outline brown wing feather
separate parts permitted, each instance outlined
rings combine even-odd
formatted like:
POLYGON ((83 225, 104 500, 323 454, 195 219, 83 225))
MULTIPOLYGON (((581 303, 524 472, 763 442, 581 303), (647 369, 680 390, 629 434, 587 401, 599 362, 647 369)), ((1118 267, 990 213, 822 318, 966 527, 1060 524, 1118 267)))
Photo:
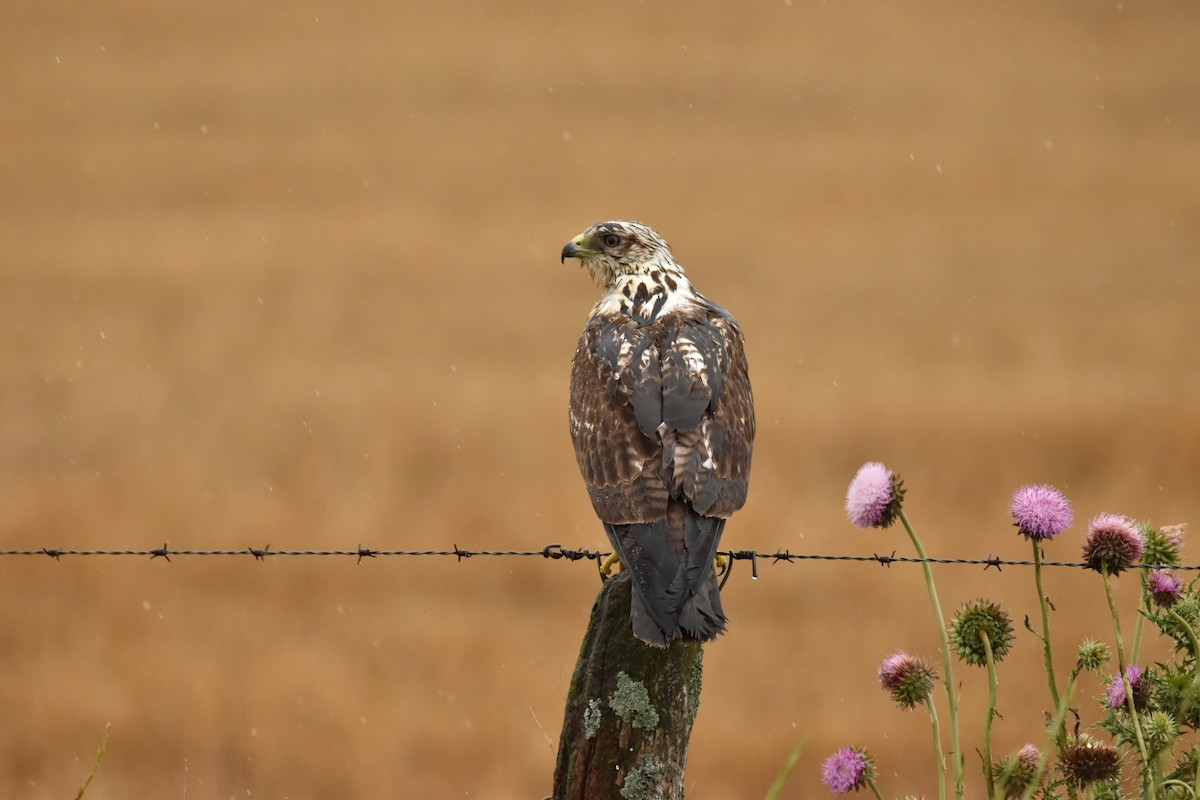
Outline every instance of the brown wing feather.
POLYGON ((744 349, 744 339, 738 324, 728 314, 719 314, 711 317, 711 325, 723 331, 726 357, 726 371, 719 396, 715 398, 715 404, 707 431, 708 449, 713 455, 716 467, 711 471, 719 485, 712 504, 703 506, 697 498, 696 507, 699 513, 727 517, 744 505, 747 497, 756 426, 753 396, 744 349))
POLYGON ((661 520, 666 518, 668 490, 657 469, 661 456, 661 442, 645 430, 656 431, 661 413, 661 390, 658 384, 658 350, 649 331, 616 318, 595 317, 584 330, 573 361, 570 403, 570 422, 577 460, 597 515, 604 522, 618 524, 661 520))
POLYGON ((665 520, 669 495, 688 500, 699 515, 727 517, 745 503, 755 428, 753 404, 741 332, 733 318, 717 306, 699 305, 664 316, 650 326, 641 326, 621 315, 593 317, 584 331, 574 358, 571 388, 571 430, 579 465, 598 516, 605 522, 616 524, 665 520))
POLYGON ((664 464, 677 488, 699 514, 726 518, 744 504, 747 492, 755 426, 752 397, 741 331, 732 317, 717 307, 700 306, 694 316, 682 318, 673 325, 672 335, 663 344, 664 417, 669 424, 664 435, 664 464))

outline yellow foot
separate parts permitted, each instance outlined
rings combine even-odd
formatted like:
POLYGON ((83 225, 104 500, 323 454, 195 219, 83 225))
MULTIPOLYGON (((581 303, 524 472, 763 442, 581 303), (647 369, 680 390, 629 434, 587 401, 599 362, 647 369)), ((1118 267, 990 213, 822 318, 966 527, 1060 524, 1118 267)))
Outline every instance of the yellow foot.
POLYGON ((620 572, 623 568, 617 553, 613 552, 600 564, 599 571, 602 576, 608 577, 620 572))
POLYGON ((727 567, 729 563, 729 559, 724 554, 718 553, 714 559, 714 570, 716 574, 721 575, 727 567))

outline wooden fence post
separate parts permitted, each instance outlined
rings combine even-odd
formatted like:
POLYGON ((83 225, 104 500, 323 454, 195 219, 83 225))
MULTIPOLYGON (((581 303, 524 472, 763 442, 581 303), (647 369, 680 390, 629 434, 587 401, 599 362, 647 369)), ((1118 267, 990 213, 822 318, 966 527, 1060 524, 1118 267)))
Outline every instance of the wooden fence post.
POLYGON ((688 743, 699 704, 703 667, 703 646, 698 643, 674 641, 667 649, 650 646, 633 637, 630 622, 631 580, 626 571, 605 582, 594 606, 570 686, 554 778, 554 800, 629 800, 633 798, 681 799, 684 795, 684 776, 688 743))

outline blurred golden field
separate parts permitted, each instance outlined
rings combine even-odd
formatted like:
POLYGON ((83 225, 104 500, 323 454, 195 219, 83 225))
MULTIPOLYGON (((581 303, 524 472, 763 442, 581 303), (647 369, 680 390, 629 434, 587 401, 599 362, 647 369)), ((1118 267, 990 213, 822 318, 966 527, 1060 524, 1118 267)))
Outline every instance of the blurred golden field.
MULTIPOLYGON (((1054 482, 1075 501, 1077 526, 1049 547, 1050 559, 1076 560, 1083 522, 1100 511, 1200 525, 1200 9, 1193 3, 816 3, 812 2, 410 3, 62 2, 6 3, 0 24, 0 548, 450 548, 604 547, 566 436, 569 358, 597 290, 558 250, 592 221, 627 216, 657 227, 701 290, 735 312, 746 330, 760 423, 750 503, 727 527, 727 547, 814 553, 912 553, 902 530, 859 532, 843 519, 843 491, 861 462, 882 459, 906 479, 909 511, 933 556, 1027 558, 1006 512, 1010 493, 1024 481, 1054 482)), ((73 797, 109 724, 110 750, 86 798, 539 798, 549 790, 565 692, 598 582, 593 564, 522 560, 242 558, 0 557, 0 798, 73 797)), ((818 765, 837 746, 863 744, 878 758, 884 795, 935 794, 926 718, 895 709, 874 678, 879 660, 899 648, 935 656, 936 634, 917 566, 806 562, 737 568, 724 593, 732 629, 707 651, 704 695, 687 768, 690 798, 761 797, 797 740, 807 742, 785 797, 824 797, 818 765)), ((1028 569, 937 568, 945 610, 982 595, 1003 603, 1021 634, 1002 670, 997 755, 1037 740, 1046 694, 1038 647, 1019 622, 1038 608, 1028 569)), ((1083 636, 1111 638, 1099 579, 1063 569, 1047 571, 1062 664, 1083 636)), ((985 677, 960 665, 973 795, 985 677)), ((1126 578, 1117 591, 1132 620, 1136 586, 1126 578)))

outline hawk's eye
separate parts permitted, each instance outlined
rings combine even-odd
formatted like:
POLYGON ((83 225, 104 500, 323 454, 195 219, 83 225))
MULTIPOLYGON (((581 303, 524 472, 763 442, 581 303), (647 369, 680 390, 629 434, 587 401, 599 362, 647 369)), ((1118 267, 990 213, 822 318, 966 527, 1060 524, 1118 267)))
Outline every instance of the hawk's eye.
POLYGON ((614 248, 620 245, 623 239, 618 235, 610 232, 602 237, 602 241, 605 246, 609 248, 614 248))

